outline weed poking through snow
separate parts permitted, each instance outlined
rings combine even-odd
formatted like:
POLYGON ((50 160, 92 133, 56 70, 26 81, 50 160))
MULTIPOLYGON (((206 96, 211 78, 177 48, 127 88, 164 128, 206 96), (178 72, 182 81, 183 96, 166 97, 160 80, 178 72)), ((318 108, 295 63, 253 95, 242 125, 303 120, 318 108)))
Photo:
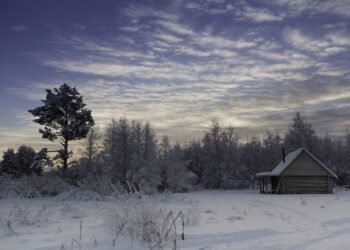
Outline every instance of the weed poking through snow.
POLYGON ((137 241, 144 247, 150 249, 162 249, 171 243, 173 248, 177 249, 177 239, 185 240, 184 230, 185 224, 184 216, 182 212, 175 213, 172 211, 167 211, 163 209, 160 209, 157 203, 153 204, 151 200, 147 200, 142 193, 136 194, 128 194, 120 198, 117 206, 107 212, 105 216, 105 220, 109 226, 109 230, 113 233, 114 237, 112 241, 113 247, 118 245, 117 240, 121 235, 125 235, 129 236, 132 247, 133 241, 137 241), (181 228, 181 233, 178 235, 178 229, 181 228))

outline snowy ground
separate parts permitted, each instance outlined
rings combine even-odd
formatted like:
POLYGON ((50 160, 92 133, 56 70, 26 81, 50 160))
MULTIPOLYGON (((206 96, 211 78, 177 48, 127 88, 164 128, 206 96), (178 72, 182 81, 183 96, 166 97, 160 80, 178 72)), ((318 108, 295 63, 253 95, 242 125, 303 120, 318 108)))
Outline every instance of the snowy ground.
MULTIPOLYGON (((200 218, 199 223, 185 226, 185 241, 178 241, 179 249, 305 249, 349 249, 350 243, 350 192, 340 191, 332 195, 261 195, 253 191, 201 191, 187 194, 176 194, 165 197, 161 195, 151 198, 165 209, 182 210, 185 214, 197 207, 200 218)), ((63 245, 67 249, 78 249, 80 221, 82 225, 82 249, 143 249, 135 241, 131 247, 130 240, 125 236, 118 238, 116 246, 112 247, 112 241, 113 237, 106 226, 106 210, 119 205, 112 201, 82 202, 67 202, 58 201, 54 198, 44 198, 40 199, 14 199, 0 200, 0 250, 25 249, 55 249, 60 250, 63 245), (9 232, 7 224, 9 217, 15 218, 12 211, 16 205, 23 210, 28 207, 32 220, 36 221, 35 225, 22 225, 20 220, 12 222, 13 232, 9 232), (42 211, 45 204, 45 215, 42 211)))

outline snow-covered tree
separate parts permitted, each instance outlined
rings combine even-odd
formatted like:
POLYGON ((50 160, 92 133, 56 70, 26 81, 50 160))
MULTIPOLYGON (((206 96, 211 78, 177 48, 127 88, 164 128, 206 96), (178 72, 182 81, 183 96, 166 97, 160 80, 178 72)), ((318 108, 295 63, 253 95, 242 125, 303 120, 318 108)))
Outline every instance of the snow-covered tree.
POLYGON ((243 145, 241 151, 241 164, 247 169, 245 177, 248 179, 254 177, 257 172, 261 172, 266 170, 264 169, 263 156, 263 149, 261 140, 257 136, 253 136, 250 140, 250 141, 243 145))
POLYGON ((52 166, 53 164, 51 160, 50 160, 48 156, 48 152, 47 148, 44 148, 39 151, 39 152, 35 154, 33 161, 30 166, 30 171, 37 174, 41 174, 45 166, 52 166))
POLYGON ((35 158, 36 154, 33 148, 29 146, 23 145, 19 147, 16 154, 16 163, 18 167, 20 175, 21 174, 29 175, 32 174, 36 169, 38 175, 39 174, 40 174, 42 170, 41 168, 33 169, 31 169, 31 166, 35 158))
POLYGON ((142 130, 142 162, 138 177, 139 177, 139 183, 143 189, 148 192, 152 192, 156 191, 158 187, 161 183, 160 174, 160 170, 159 165, 157 161, 157 145, 156 134, 150 123, 146 122, 142 130))
POLYGON ((222 186, 226 188, 230 188, 235 179, 241 179, 240 167, 239 162, 239 152, 238 147, 239 137, 237 131, 231 126, 227 126, 229 127, 224 128, 221 136, 223 151, 224 173, 222 176, 222 186))
POLYGON ((184 151, 182 147, 177 142, 168 152, 169 157, 168 158, 168 163, 166 171, 167 176, 166 180, 167 188, 168 189, 173 192, 185 192, 189 191, 192 187, 196 179, 196 175, 192 171, 188 170, 188 166, 191 160, 184 160, 184 151))
POLYGON ((2 157, 3 159, 0 164, 0 174, 7 174, 11 176, 17 176, 19 171, 18 167, 16 163, 16 157, 15 153, 13 149, 8 149, 8 150, 4 152, 2 157))
POLYGON ((167 183, 168 172, 167 171, 170 163, 169 162, 169 153, 171 146, 169 141, 169 137, 166 135, 164 135, 161 140, 161 142, 159 145, 159 149, 158 156, 159 160, 160 174, 161 184, 159 188, 162 190, 164 190, 168 188, 167 183))
POLYGON ((46 99, 42 101, 44 105, 28 111, 35 117, 34 122, 44 126, 44 128, 39 130, 43 138, 53 141, 59 140, 63 149, 59 150, 56 159, 59 159, 64 169, 67 169, 70 164, 69 159, 72 155, 72 151, 69 150, 69 142, 72 141, 79 140, 86 137, 90 128, 95 124, 90 110, 84 107, 87 105, 83 102, 83 97, 76 88, 68 86, 67 84, 64 84, 58 88, 54 88, 54 91, 47 89, 46 92, 46 99))
POLYGON ((161 143, 158 145, 160 146, 159 149, 159 158, 162 159, 168 159, 168 155, 170 150, 171 145, 170 147, 169 137, 166 135, 165 134, 162 138, 161 143))
POLYGON ((338 152, 335 155, 338 159, 337 169, 336 170, 339 176, 339 180, 342 184, 346 184, 349 185, 350 183, 350 136, 349 132, 345 132, 347 133, 343 136, 343 141, 342 146, 337 149, 338 152))
POLYGON ((207 132, 206 132, 202 141, 203 145, 203 151, 206 164, 203 173, 203 178, 202 178, 204 186, 210 188, 220 188, 221 184, 225 166, 224 165, 224 154, 223 147, 221 139, 222 139, 222 128, 218 121, 215 118, 212 122, 211 126, 207 132))
POLYGON ((307 148, 309 150, 313 153, 317 152, 316 151, 317 143, 317 137, 313 128, 311 124, 307 122, 305 117, 301 116, 301 115, 298 111, 293 119, 293 121, 290 125, 288 132, 286 133, 284 141, 285 141, 285 145, 288 151, 292 151, 298 148, 303 147, 307 148))
POLYGON ((266 135, 266 136, 263 140, 262 144, 263 148, 264 166, 264 171, 270 171, 282 160, 283 156, 283 150, 282 152, 283 146, 283 142, 282 138, 279 134, 278 132, 273 133, 267 130, 266 135))
POLYGON ((160 172, 158 162, 156 147, 156 135, 149 122, 142 125, 143 124, 134 120, 130 122, 125 118, 120 118, 119 121, 112 120, 112 122, 106 127, 105 144, 105 150, 106 154, 114 180, 115 181, 121 183, 124 187, 129 188, 129 185, 136 189, 143 188, 151 192, 157 189, 157 188, 160 183, 160 172))
POLYGON ((204 157, 202 146, 200 142, 201 141, 192 140, 189 144, 185 146, 184 153, 184 159, 189 161, 188 167, 187 167, 189 171, 195 173, 196 177, 195 185, 199 185, 203 183, 203 174, 206 163, 204 157))
POLYGON ((107 125, 105 132, 104 147, 104 153, 106 154, 107 160, 108 161, 111 168, 113 169, 117 168, 117 152, 116 147, 117 139, 116 141, 117 127, 117 122, 115 119, 111 119, 113 120, 107 125))
POLYGON ((96 157, 100 149, 100 141, 99 143, 100 137, 97 131, 93 128, 91 128, 84 141, 83 144, 84 149, 83 154, 84 157, 87 158, 89 167, 93 166, 92 165, 93 158, 96 157))
POLYGON ((23 145, 18 148, 16 154, 13 149, 8 149, 3 155, 3 160, 0 164, 0 174, 4 173, 17 178, 21 177, 25 175, 30 175, 34 174, 39 175, 41 174, 45 165, 50 164, 47 155, 47 149, 44 149, 36 153, 32 147, 23 145))

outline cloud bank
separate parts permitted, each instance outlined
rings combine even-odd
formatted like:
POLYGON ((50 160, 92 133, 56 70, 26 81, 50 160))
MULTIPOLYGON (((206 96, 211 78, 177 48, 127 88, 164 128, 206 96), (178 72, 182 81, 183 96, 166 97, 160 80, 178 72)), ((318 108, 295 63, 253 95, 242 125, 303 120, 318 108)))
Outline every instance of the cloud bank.
POLYGON ((350 85, 349 58, 350 44, 349 21, 350 5, 348 1, 335 1, 331 4, 323 1, 263 1, 258 6, 246 1, 224 1, 174 1, 161 7, 134 3, 127 4, 120 9, 114 25, 103 29, 103 35, 87 31, 96 28, 85 23, 73 25, 74 30, 55 29, 45 41, 49 50, 39 51, 36 59, 39 64, 57 73, 45 82, 34 82, 25 86, 7 88, 7 92, 33 101, 42 98, 44 88, 57 87, 60 83, 67 82, 78 87, 83 94, 96 119, 98 126, 103 127, 112 119, 120 116, 151 121, 161 135, 168 134, 172 140, 182 142, 199 138, 214 117, 239 129, 243 137, 264 134, 267 129, 283 131, 296 111, 301 111, 321 134, 342 134, 350 125, 349 115, 350 111, 350 85))

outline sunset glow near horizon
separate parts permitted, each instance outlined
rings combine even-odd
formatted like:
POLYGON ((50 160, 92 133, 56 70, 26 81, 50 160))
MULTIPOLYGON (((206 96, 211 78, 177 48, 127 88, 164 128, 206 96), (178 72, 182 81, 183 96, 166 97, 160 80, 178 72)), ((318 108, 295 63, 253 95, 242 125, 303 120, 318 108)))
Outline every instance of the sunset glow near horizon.
POLYGON ((104 128, 112 118, 124 117, 145 121, 150 121, 160 136, 166 134, 174 141, 183 142, 200 138, 214 116, 225 125, 236 127, 243 140, 248 136, 264 134, 267 129, 284 132, 296 111, 300 111, 321 135, 332 135, 343 134, 350 126, 350 0, 334 1, 289 1, 285 0, 239 1, 218 0, 196 1, 177 0, 173 1, 73 1, 43 0, 31 1, 5 0, 0 3, 0 27, 1 31, 0 48, 0 151, 23 144, 28 144, 37 148, 54 145, 42 139, 27 110, 37 107, 45 96, 45 89, 57 87, 64 83, 77 87, 94 117, 98 128, 104 128))

